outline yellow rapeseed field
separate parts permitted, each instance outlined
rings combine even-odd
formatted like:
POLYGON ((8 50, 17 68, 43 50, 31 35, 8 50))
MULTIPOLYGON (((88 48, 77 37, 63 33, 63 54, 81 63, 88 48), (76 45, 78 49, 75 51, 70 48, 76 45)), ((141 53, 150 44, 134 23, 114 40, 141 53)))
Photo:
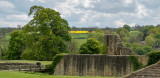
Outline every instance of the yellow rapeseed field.
POLYGON ((88 31, 70 31, 70 33, 88 33, 88 31))

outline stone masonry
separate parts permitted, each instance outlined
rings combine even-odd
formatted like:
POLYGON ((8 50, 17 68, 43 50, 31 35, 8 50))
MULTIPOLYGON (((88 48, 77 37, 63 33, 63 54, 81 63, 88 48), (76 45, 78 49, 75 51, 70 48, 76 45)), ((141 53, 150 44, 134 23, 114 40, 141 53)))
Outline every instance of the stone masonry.
POLYGON ((107 35, 104 37, 105 44, 108 48, 108 55, 132 55, 133 54, 132 50, 126 47, 124 47, 116 35, 109 34, 105 34, 107 35))

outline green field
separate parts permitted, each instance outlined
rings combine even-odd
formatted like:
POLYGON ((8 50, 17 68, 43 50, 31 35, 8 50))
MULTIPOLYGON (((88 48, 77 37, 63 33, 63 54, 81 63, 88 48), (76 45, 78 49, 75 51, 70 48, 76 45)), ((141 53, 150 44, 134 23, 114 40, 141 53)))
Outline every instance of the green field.
POLYGON ((139 31, 131 31, 130 30, 129 35, 134 37, 138 36, 139 31))
POLYGON ((0 78, 116 78, 114 77, 85 77, 83 76, 84 77, 76 76, 57 76, 45 74, 39 73, 23 72, 13 71, 0 71, 0 78))
POLYGON ((86 39, 88 35, 89 34, 83 34, 73 33, 75 34, 70 34, 74 40, 75 38, 78 39, 86 39))
POLYGON ((87 39, 72 39, 75 40, 77 43, 78 48, 80 48, 81 45, 87 41, 87 39))
POLYGON ((73 33, 75 34, 71 34, 72 38, 72 40, 76 41, 77 45, 77 46, 79 49, 81 45, 87 41, 88 34, 83 34, 73 33))
POLYGON ((8 33, 5 34, 5 39, 8 40, 11 38, 10 34, 8 33))
MULTIPOLYGON (((36 63, 37 61, 33 60, 0 60, 0 63, 36 63)), ((51 61, 40 61, 38 62, 42 62, 40 63, 46 65, 48 64, 51 64, 53 62, 51 61)))

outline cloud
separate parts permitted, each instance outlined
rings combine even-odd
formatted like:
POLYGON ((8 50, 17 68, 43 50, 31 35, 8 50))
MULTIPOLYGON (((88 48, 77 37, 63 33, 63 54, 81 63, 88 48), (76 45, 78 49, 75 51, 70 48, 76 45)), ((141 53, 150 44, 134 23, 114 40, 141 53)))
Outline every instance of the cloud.
POLYGON ((15 8, 14 4, 8 1, 0 1, 0 8, 3 9, 15 8))
POLYGON ((29 18, 27 14, 19 14, 17 15, 9 15, 8 14, 7 19, 12 20, 31 20, 32 18, 30 16, 29 18))
POLYGON ((127 24, 123 21, 121 20, 117 20, 113 23, 116 23, 114 24, 120 27, 123 27, 124 24, 127 24))
POLYGON ((137 4, 137 9, 136 10, 138 18, 141 18, 145 16, 148 16, 148 10, 145 6, 141 4, 137 4))
POLYGON ((37 2, 45 3, 45 0, 29 0, 30 2, 34 2, 39 1, 37 2))
POLYGON ((34 5, 42 6, 46 8, 50 8, 54 9, 59 12, 60 12, 61 16, 68 21, 70 26, 74 26, 85 27, 83 26, 89 27, 93 26, 106 27, 106 26, 111 27, 121 27, 124 25, 122 24, 127 24, 131 26, 133 26, 136 24, 142 25, 153 24, 159 24, 160 14, 160 5, 159 7, 160 0, 153 0, 155 1, 147 0, 0 0, 0 8, 1 10, 0 15, 1 21, 0 26, 7 25, 15 26, 19 24, 27 24, 30 19, 32 19, 32 18, 27 16, 30 7, 34 5))
POLYGON ((127 6, 133 2, 132 0, 124 0, 124 2, 127 6))
POLYGON ((91 8, 96 7, 92 4, 95 3, 96 3, 100 1, 101 0, 78 0, 82 2, 79 2, 82 4, 84 8, 91 8))
POLYGON ((17 25, 22 25, 23 26, 27 23, 24 21, 8 21, 0 19, 0 27, 17 27, 17 25))

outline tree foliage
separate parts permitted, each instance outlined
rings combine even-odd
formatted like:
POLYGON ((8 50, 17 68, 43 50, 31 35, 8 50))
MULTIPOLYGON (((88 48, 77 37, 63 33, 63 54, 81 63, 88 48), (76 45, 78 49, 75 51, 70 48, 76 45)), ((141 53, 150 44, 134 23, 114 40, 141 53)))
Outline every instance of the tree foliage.
POLYGON ((7 55, 7 59, 18 60, 19 60, 21 55, 24 48, 25 43, 23 42, 25 41, 23 31, 15 30, 17 31, 13 31, 11 34, 11 40, 10 38, 9 43, 7 55))
POLYGON ((156 42, 155 38, 154 38, 151 36, 147 36, 145 39, 146 44, 150 46, 154 46, 156 42))
POLYGON ((129 32, 131 30, 130 26, 126 24, 123 26, 123 28, 128 30, 129 32))
POLYGON ((145 46, 141 47, 142 46, 135 48, 134 51, 136 54, 141 55, 145 55, 153 51, 154 51, 152 47, 150 46, 145 46))
POLYGON ((22 31, 15 31, 11 33, 11 38, 9 44, 8 55, 8 59, 18 59, 23 58, 21 59, 39 60, 52 60, 53 56, 54 56, 59 53, 63 53, 68 52, 64 43, 65 41, 67 42, 71 40, 71 36, 69 34, 70 27, 68 26, 68 22, 60 17, 60 13, 56 11, 49 8, 45 8, 40 6, 32 6, 28 15, 33 15, 33 19, 29 21, 29 23, 25 25, 22 29, 22 31))
POLYGON ((98 41, 100 42, 98 43, 102 44, 104 41, 104 32, 100 29, 95 30, 97 31, 93 31, 88 34, 88 38, 93 38, 98 41))
POLYGON ((107 54, 108 52, 108 48, 104 43, 101 45, 101 49, 100 54, 107 54))
MULTIPOLYGON (((33 13, 33 18, 28 24, 23 27, 23 31, 27 34, 25 34, 26 38, 26 50, 23 54, 23 55, 21 56, 25 58, 23 59, 29 59, 24 57, 27 56, 28 56, 32 54, 34 55, 30 56, 37 60, 52 60, 52 57, 58 53, 62 53, 67 52, 66 48, 66 44, 65 46, 64 41, 70 41, 71 39, 70 35, 69 34, 70 27, 68 26, 68 22, 60 17, 60 13, 56 11, 49 8, 44 8, 40 6, 32 6, 30 9, 29 15, 32 15, 33 13), (30 49, 32 51, 29 51, 30 49), (28 48, 29 50, 27 50, 28 48), (33 52, 35 53, 32 53, 33 52)), ((32 59, 34 59, 33 58, 29 58, 32 59)))
POLYGON ((133 71, 135 71, 143 67, 143 65, 140 61, 139 63, 137 56, 135 56, 131 55, 130 57, 129 55, 129 58, 131 62, 133 67, 133 71))
POLYGON ((147 65, 150 65, 155 63, 159 61, 160 59, 160 52, 158 51, 153 51, 147 55, 149 56, 149 57, 147 65))
POLYGON ((82 44, 80 48, 80 54, 99 54, 100 50, 100 46, 98 41, 92 38, 91 38, 89 39, 88 39, 86 43, 82 44))
POLYGON ((143 40, 145 40, 145 36, 146 37, 149 35, 149 31, 154 28, 156 28, 152 25, 149 25, 145 26, 142 30, 143 34, 144 32, 143 40))
POLYGON ((129 31, 126 29, 122 28, 118 28, 116 31, 119 35, 121 40, 123 40, 123 37, 127 37, 129 35, 129 31))

